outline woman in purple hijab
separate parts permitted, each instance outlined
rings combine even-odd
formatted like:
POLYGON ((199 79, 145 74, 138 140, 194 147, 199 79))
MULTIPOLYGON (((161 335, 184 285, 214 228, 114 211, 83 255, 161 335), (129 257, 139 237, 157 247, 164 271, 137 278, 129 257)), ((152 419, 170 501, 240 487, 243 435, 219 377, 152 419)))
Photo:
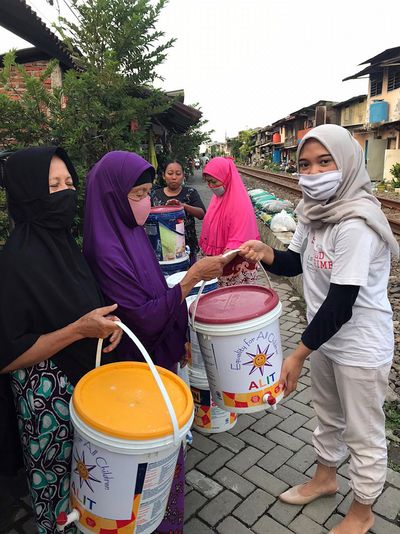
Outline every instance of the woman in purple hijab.
MULTIPOLYGON (((149 193, 155 173, 154 168, 145 160, 136 154, 123 151, 115 151, 107 154, 92 168, 87 177, 83 251, 107 302, 118 303, 118 316, 140 339, 157 365, 176 371, 178 362, 184 360, 187 337, 187 307, 184 299, 197 282, 220 276, 226 260, 219 256, 206 258, 194 264, 180 284, 172 288, 168 288, 143 226, 151 207, 149 193)), ((184 486, 184 466, 183 453, 181 449, 165 517, 156 532, 180 534, 183 530, 184 486)), ((141 355, 128 338, 124 336, 118 348, 117 360, 142 360, 141 355)))

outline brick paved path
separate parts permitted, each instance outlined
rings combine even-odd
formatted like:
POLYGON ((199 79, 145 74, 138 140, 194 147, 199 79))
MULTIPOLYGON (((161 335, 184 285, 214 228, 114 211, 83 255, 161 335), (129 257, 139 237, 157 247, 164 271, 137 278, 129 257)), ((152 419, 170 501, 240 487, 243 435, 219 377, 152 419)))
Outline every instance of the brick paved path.
MULTIPOLYGON (((278 533, 318 534, 329 531, 346 512, 352 499, 348 482, 347 461, 340 467, 338 478, 339 491, 336 496, 323 498, 303 507, 284 504, 277 499, 278 495, 293 485, 304 482, 311 477, 316 467, 311 438, 316 424, 316 416, 312 407, 309 369, 307 361, 296 392, 278 406, 276 410, 240 415, 236 426, 228 432, 210 435, 194 432, 193 444, 188 452, 186 466, 186 520, 185 533, 190 534, 207 534, 214 531, 223 534, 243 534, 247 533, 268 534, 278 533)), ((273 279, 273 284, 279 295, 283 305, 283 313, 281 317, 281 333, 284 352, 288 354, 296 345, 304 328, 303 301, 299 299, 287 283, 273 279)), ((376 521, 372 532, 376 534, 400 534, 400 474, 388 469, 386 489, 374 506, 376 521)))
MULTIPOLYGON (((336 496, 323 498, 303 507, 286 505, 277 499, 278 495, 294 484, 302 483, 310 478, 315 469, 315 459, 311 439, 316 420, 311 401, 309 366, 307 361, 296 392, 289 399, 279 404, 276 410, 240 415, 236 426, 228 432, 211 435, 203 435, 194 431, 193 445, 188 449, 186 467, 185 534, 208 534, 212 532, 223 534, 244 534, 248 533, 265 534, 319 534, 328 531, 346 512, 352 498, 348 483, 346 461, 339 469, 339 491, 336 496)), ((273 282, 282 302, 281 333, 284 353, 288 354, 296 345, 304 328, 304 304, 288 283, 274 277, 273 282)), ((370 531, 375 534, 400 534, 400 474, 388 469, 387 483, 383 493, 374 506, 376 517, 375 527, 370 531)), ((25 497, 22 503, 15 508, 16 517, 13 528, 0 531, 9 534, 36 534, 27 506, 28 501, 25 497)), ((207 204, 210 194, 198 177, 189 181, 198 188, 207 204)), ((0 526, 1 522, 1 507, 6 490, 0 483, 0 526)))

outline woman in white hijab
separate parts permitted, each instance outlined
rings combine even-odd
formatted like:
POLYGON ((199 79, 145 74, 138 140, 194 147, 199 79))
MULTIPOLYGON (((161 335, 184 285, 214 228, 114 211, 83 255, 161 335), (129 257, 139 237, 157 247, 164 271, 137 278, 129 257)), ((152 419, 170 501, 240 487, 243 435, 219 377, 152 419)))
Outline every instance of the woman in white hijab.
POLYGON ((304 505, 322 496, 336 494, 336 468, 350 452, 349 476, 354 498, 345 518, 332 530, 331 534, 366 534, 374 522, 372 504, 382 491, 386 476, 387 456, 383 407, 394 348, 392 312, 387 296, 387 286, 390 269, 390 253, 398 257, 399 247, 378 201, 371 193, 371 182, 365 167, 363 150, 347 130, 337 125, 324 125, 315 128, 306 134, 298 148, 299 184, 304 195, 296 210, 299 223, 287 252, 278 251, 258 241, 248 241, 241 246, 241 255, 252 261, 262 261, 271 272, 287 276, 303 273, 304 294, 307 306, 308 325, 297 348, 283 362, 280 383, 286 387, 285 397, 295 390, 305 359, 310 355, 313 403, 318 419, 318 425, 312 438, 318 461, 316 473, 309 482, 292 488, 279 496, 286 503, 304 505))

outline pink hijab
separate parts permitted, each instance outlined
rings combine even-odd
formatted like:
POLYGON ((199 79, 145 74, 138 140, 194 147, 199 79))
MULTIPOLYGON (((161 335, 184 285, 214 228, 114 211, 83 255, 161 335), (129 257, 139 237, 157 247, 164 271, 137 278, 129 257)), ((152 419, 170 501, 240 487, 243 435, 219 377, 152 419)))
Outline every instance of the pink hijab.
POLYGON ((260 239, 255 215, 251 202, 240 176, 231 158, 215 157, 203 168, 203 175, 207 174, 223 183, 226 192, 220 197, 213 194, 211 201, 204 218, 199 243, 202 250, 206 255, 219 255, 227 249, 236 249, 244 242, 251 239, 260 239))

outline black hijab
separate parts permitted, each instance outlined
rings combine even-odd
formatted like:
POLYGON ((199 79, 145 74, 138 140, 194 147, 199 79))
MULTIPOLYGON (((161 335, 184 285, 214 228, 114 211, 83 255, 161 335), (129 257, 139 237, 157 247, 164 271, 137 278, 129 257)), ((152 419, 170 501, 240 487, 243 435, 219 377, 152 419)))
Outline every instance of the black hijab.
MULTIPOLYGON (((63 149, 55 147, 39 147, 20 150, 8 158, 5 169, 5 184, 8 196, 9 211, 15 226, 0 256, 0 368, 4 368, 33 345, 41 335, 55 331, 75 321, 88 312, 103 305, 103 300, 90 270, 70 231, 76 209, 77 193, 71 189, 50 194, 48 179, 50 163, 53 156, 59 156, 65 163, 76 187, 78 186, 78 177, 70 159, 63 149)), ((66 374, 71 383, 75 384, 85 373, 94 367, 96 344, 96 339, 84 339, 69 346, 52 357, 52 361, 66 374)))

